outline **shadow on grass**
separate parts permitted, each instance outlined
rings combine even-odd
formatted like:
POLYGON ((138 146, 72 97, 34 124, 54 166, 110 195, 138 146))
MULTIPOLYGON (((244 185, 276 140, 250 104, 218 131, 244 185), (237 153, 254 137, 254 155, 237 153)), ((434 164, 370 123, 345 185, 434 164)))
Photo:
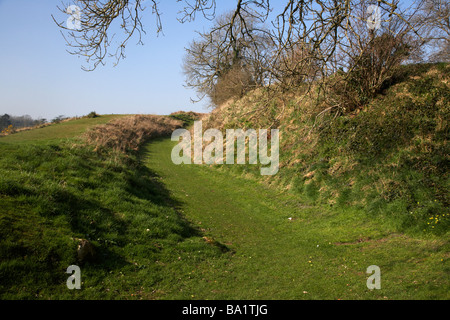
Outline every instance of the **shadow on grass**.
MULTIPOLYGON (((135 243, 145 251, 146 259, 158 258, 160 251, 154 244, 163 241, 173 243, 187 238, 201 235, 200 231, 183 218, 178 209, 183 205, 173 198, 156 173, 140 163, 140 155, 120 155, 98 154, 87 148, 72 148, 63 144, 57 148, 47 145, 23 145, 10 148, 6 145, 4 149, 13 149, 0 160, 0 174, 3 178, 0 184, 0 197, 2 202, 12 204, 7 207, 0 208, 0 220, 4 222, 0 228, 0 279, 8 279, 3 285, 28 286, 29 279, 48 279, 36 282, 36 286, 56 286, 65 275, 61 270, 72 264, 77 264, 77 239, 87 239, 94 244, 96 253, 93 259, 85 262, 85 267, 94 269, 107 276, 107 271, 117 270, 130 266, 133 253, 128 252, 128 245, 135 243), (146 233, 142 223, 151 225, 160 231, 153 233, 146 233), (19 208, 23 214, 18 215, 19 208)), ((5 286, 0 292, 9 291, 5 286)))
MULTIPOLYGON (((143 195, 140 193, 135 195, 151 201, 159 205, 169 207, 175 210, 176 213, 180 222, 183 226, 183 230, 180 234, 183 238, 194 237, 204 237, 204 234, 202 230, 188 221, 181 212, 186 203, 173 197, 162 181, 162 177, 160 176, 154 171, 144 165, 137 171, 138 177, 145 177, 150 181, 147 181, 146 185, 149 189, 143 195)), ((138 151, 137 155, 139 163, 141 163, 150 157, 157 156, 149 149, 142 149, 138 151)), ((225 245, 215 240, 211 244, 224 253, 231 250, 225 245)), ((167 137, 159 137, 151 140, 150 143, 160 143, 168 139, 167 137)))

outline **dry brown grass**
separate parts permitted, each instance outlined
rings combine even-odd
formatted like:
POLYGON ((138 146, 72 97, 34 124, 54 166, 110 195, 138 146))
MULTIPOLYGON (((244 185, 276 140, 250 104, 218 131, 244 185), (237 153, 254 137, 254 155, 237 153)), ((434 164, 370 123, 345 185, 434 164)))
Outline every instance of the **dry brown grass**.
POLYGON ((94 145, 96 150, 106 147, 119 151, 124 152, 132 150, 138 150, 141 144, 149 139, 169 135, 176 129, 182 127, 182 122, 165 116, 147 115, 135 115, 114 120, 106 124, 96 126, 86 132, 85 135, 86 140, 89 144, 94 145))

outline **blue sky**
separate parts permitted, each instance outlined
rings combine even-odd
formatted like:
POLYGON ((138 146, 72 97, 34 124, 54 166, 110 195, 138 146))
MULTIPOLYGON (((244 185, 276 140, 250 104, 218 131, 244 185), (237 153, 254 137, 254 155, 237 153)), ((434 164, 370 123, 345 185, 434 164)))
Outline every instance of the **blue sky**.
MULTIPOLYGON (((59 115, 72 116, 81 116, 93 111, 102 114, 133 114, 137 113, 152 114, 167 114, 180 110, 190 110, 207 113, 207 101, 191 104, 190 97, 195 98, 195 92, 184 87, 184 78, 181 67, 184 49, 196 35, 195 30, 207 29, 211 22, 199 16, 194 23, 180 24, 176 19, 178 11, 182 9, 182 4, 172 0, 160 1, 164 35, 156 36, 154 18, 151 14, 151 7, 144 11, 144 27, 147 33, 143 38, 144 45, 136 45, 138 38, 132 38, 126 49, 126 58, 114 67, 114 60, 108 58, 106 66, 99 66, 94 72, 86 72, 81 69, 85 59, 69 54, 64 40, 59 29, 51 18, 52 13, 59 21, 66 21, 67 16, 58 11, 57 7, 63 4, 58 0, 0 0, 0 114, 6 113, 17 116, 27 114, 35 118, 41 117, 51 119, 59 115)), ((235 1, 222 1, 219 14, 235 5, 235 1)))
MULTIPOLYGON (((196 36, 195 31, 208 30, 212 23, 199 15, 194 22, 182 24, 176 20, 179 11, 183 9, 183 3, 176 0, 160 0, 164 35, 156 36, 155 20, 150 5, 144 13, 143 22, 147 34, 143 36, 144 45, 136 45, 137 37, 130 40, 126 49, 126 58, 115 67, 113 58, 106 60, 107 66, 99 66, 94 72, 86 72, 81 69, 85 59, 68 54, 66 43, 51 16, 53 14, 58 21, 66 21, 69 16, 60 12, 56 6, 75 4, 75 0, 64 0, 64 4, 59 0, 0 0, 0 115, 6 113, 17 116, 27 114, 35 118, 43 117, 50 120, 59 115, 72 116, 85 115, 92 111, 102 114, 168 114, 179 110, 203 112, 208 112, 207 101, 192 104, 190 98, 196 98, 195 92, 184 87, 185 82, 181 66, 185 48, 196 36)), ((219 7, 216 14, 221 14, 235 7, 237 1, 229 0, 218 0, 219 7)), ((270 3, 276 6, 285 2, 281 0, 275 0, 270 3)), ((404 0, 402 4, 410 4, 412 0, 404 0)))

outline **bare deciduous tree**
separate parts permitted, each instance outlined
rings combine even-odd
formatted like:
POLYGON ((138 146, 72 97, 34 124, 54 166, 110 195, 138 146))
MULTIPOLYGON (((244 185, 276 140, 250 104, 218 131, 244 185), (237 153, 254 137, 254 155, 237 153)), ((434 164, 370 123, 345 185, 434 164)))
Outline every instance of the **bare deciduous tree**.
MULTIPOLYGON (((275 5, 269 0, 236 0, 236 7, 226 23, 222 26, 231 47, 238 34, 235 30, 237 25, 241 28, 240 33, 251 38, 253 31, 252 25, 248 23, 249 19, 272 23, 272 38, 276 40, 278 47, 277 54, 281 55, 296 42, 300 41, 312 46, 311 53, 321 52, 315 57, 326 62, 333 54, 337 45, 342 37, 342 31, 347 30, 352 9, 359 0, 286 0, 283 5, 275 5), (274 9, 281 10, 278 14, 273 13, 274 9), (275 14, 275 19, 270 19, 275 14)), ((120 20, 120 28, 124 31, 125 37, 118 45, 115 51, 112 55, 119 59, 124 57, 124 49, 129 39, 137 33, 140 41, 142 31, 141 15, 144 10, 143 4, 144 0, 105 0, 101 1, 77 0, 76 4, 80 9, 80 30, 69 30, 63 22, 57 22, 58 26, 67 31, 66 35, 67 43, 73 49, 70 53, 86 56, 89 62, 93 62, 94 68, 105 59, 114 36, 109 34, 112 23, 116 20, 120 20)), ((176 0, 184 5, 179 22, 193 21, 198 13, 209 19, 215 18, 216 12, 216 0, 176 0)), ((381 0, 377 3, 391 15, 400 17, 394 0, 381 0)), ((149 0, 152 12, 156 19, 158 33, 162 30, 161 16, 157 0, 149 0)), ((64 6, 59 10, 65 13, 68 6, 64 6)))
POLYGON ((186 76, 187 86, 196 89, 200 99, 207 95, 216 106, 232 97, 239 97, 252 88, 263 85, 266 78, 266 67, 270 64, 268 55, 271 51, 271 39, 262 28, 257 26, 257 22, 251 17, 246 20, 245 27, 240 20, 235 20, 232 30, 227 27, 233 13, 228 13, 217 18, 215 23, 209 31, 198 33, 199 38, 191 42, 186 51, 183 63, 183 70, 186 76))
POLYGON ((256 86, 256 84, 251 76, 250 72, 245 67, 240 64, 236 64, 222 76, 218 78, 212 89, 210 93, 208 94, 214 106, 218 106, 222 104, 231 99, 235 99, 243 97, 248 91, 256 86))
POLYGON ((422 37, 426 40, 428 48, 431 52, 428 59, 432 62, 450 62, 450 2, 443 0, 425 0, 421 6, 420 10, 414 18, 417 24, 420 24, 421 28, 420 30, 422 37))
POLYGON ((421 45, 424 41, 416 32, 414 22, 410 21, 411 17, 407 15, 405 11, 401 11, 401 18, 397 16, 382 19, 379 28, 368 28, 367 23, 369 16, 368 7, 370 3, 362 0, 358 6, 353 9, 354 18, 346 33, 346 41, 342 41, 338 44, 335 57, 333 62, 335 70, 339 70, 333 79, 332 90, 338 95, 333 98, 340 100, 330 104, 339 105, 349 110, 362 105, 377 94, 383 87, 395 74, 399 66, 413 54, 420 50, 421 45))
MULTIPOLYGON (((234 75, 235 83, 264 85, 275 82, 282 86, 290 87, 299 85, 303 82, 313 82, 326 89, 326 79, 342 70, 348 75, 371 76, 363 86, 370 95, 377 91, 389 75, 393 65, 397 65, 405 59, 407 43, 409 53, 427 41, 431 45, 434 41, 440 45, 439 56, 448 55, 449 24, 448 3, 443 0, 417 0, 405 9, 398 0, 379 0, 371 2, 364 0, 286 0, 281 3, 269 0, 236 0, 236 6, 230 14, 219 18, 209 32, 199 34, 201 38, 191 43, 184 65, 189 86, 195 87, 203 96, 213 94, 219 78, 223 78, 220 86, 228 87, 233 81, 228 81, 234 75), (369 4, 376 5, 380 10, 382 18, 380 31, 370 30, 366 24, 373 17, 367 10, 369 4), (228 72, 227 80, 229 84, 225 85, 225 76, 228 72)), ((77 4, 81 9, 80 30, 67 30, 66 37, 69 46, 73 49, 71 53, 85 56, 93 65, 89 70, 93 69, 107 57, 114 35, 109 34, 112 21, 118 20, 125 36, 112 55, 119 60, 124 57, 124 49, 129 39, 136 33, 141 41, 142 28, 141 17, 144 0, 106 0, 100 1, 78 0, 77 4)), ((183 8, 178 19, 181 23, 191 21, 200 15, 210 20, 216 19, 216 0, 177 0, 183 8)), ((163 29, 157 0, 149 0, 153 14, 156 18, 158 33, 163 29)), ((61 28, 66 29, 62 23, 57 23, 61 28)))
MULTIPOLYGON (((66 31, 63 35, 67 44, 71 49, 68 53, 85 57, 89 66, 82 68, 87 71, 93 71, 100 63, 103 64, 106 57, 116 57, 116 64, 120 59, 125 58, 125 48, 132 35, 137 34, 139 39, 137 43, 142 43, 141 39, 142 33, 145 33, 141 21, 141 14, 144 9, 142 5, 143 0, 136 0, 132 1, 126 0, 93 1, 87 0, 78 0, 74 3, 81 12, 75 12, 69 11, 70 5, 66 4, 58 8, 62 13, 75 14, 75 19, 79 19, 76 30, 68 27, 65 22, 59 22, 52 16, 54 20, 60 28, 66 31), (109 34, 114 22, 120 22, 120 28, 124 34, 124 38, 119 41, 114 53, 107 52, 116 34, 109 34)), ((162 28, 157 2, 152 0, 152 9, 157 18, 157 31, 160 32, 162 28)))

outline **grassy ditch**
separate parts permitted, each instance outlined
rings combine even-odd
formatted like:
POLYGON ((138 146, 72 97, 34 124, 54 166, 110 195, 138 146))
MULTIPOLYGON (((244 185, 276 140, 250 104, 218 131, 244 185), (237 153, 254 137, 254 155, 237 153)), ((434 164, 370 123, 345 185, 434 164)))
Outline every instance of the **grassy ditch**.
POLYGON ((441 236, 447 235, 450 228, 449 174, 448 122, 450 111, 449 64, 405 65, 397 78, 387 85, 384 92, 363 106, 351 112, 331 108, 321 103, 320 96, 313 100, 297 91, 268 96, 264 89, 252 92, 240 100, 226 104, 215 110, 204 119, 203 129, 217 128, 223 131, 229 128, 278 128, 280 132, 280 170, 274 177, 261 177, 258 165, 224 166, 236 174, 254 178, 267 184, 274 184, 284 189, 289 189, 308 205, 323 204, 332 207, 359 209, 370 217, 383 219, 398 231, 416 235, 429 233, 441 236))
MULTIPOLYGON (((194 241, 190 249, 202 260, 221 253, 219 249, 211 247, 204 242, 196 229, 189 225, 174 208, 174 204, 168 192, 152 171, 142 165, 137 152, 120 152, 109 146, 99 148, 75 136, 102 122, 101 118, 76 120, 0 138, 0 249, 0 298, 6 299, 124 299, 151 298, 159 294, 156 288, 165 277, 164 264, 180 257, 178 245, 187 239, 194 241), (80 265, 82 272, 82 290, 68 290, 65 283, 69 275, 64 272, 72 264, 80 265), (80 257, 78 248, 83 241, 88 241, 93 250, 93 254, 80 257)), ((158 119, 169 123, 173 119, 158 119)), ((130 119, 124 118, 127 124, 130 119)))

